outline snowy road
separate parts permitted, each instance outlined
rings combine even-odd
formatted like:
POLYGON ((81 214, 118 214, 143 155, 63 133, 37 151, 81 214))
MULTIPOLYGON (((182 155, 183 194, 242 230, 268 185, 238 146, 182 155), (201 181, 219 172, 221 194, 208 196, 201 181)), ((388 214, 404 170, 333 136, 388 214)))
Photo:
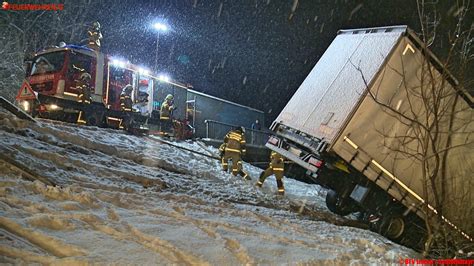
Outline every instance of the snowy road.
MULTIPOLYGON (((310 263, 319 264, 352 263, 356 264, 377 263, 397 263, 399 259, 417 257, 416 253, 369 231, 343 225, 349 222, 328 212, 324 204, 325 191, 316 185, 309 185, 290 179, 284 179, 287 193, 284 197, 277 196, 274 177, 268 178, 261 190, 253 186, 260 170, 249 165, 244 165, 254 181, 245 181, 221 171, 218 161, 170 146, 153 137, 137 137, 115 130, 40 121, 36 124, 20 120, 0 111, 0 262, 19 263, 86 263, 143 264, 206 264, 219 265, 257 263, 261 264, 310 263)), ((204 153, 212 154, 217 151, 198 143, 177 143, 204 153)))

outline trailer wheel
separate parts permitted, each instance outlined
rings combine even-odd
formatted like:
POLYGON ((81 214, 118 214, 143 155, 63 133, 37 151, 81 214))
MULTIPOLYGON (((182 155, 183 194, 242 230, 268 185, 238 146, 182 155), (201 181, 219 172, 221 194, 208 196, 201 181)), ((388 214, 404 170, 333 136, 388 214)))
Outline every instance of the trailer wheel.
POLYGON ((346 199, 346 200, 342 199, 335 191, 331 190, 329 190, 326 196, 326 205, 330 211, 336 214, 343 216, 345 216, 355 211, 356 208, 346 199))
POLYGON ((382 221, 380 227, 380 233, 390 239, 393 240, 399 239, 405 231, 406 227, 406 224, 404 219, 402 216, 398 215, 386 214, 382 219, 382 221))

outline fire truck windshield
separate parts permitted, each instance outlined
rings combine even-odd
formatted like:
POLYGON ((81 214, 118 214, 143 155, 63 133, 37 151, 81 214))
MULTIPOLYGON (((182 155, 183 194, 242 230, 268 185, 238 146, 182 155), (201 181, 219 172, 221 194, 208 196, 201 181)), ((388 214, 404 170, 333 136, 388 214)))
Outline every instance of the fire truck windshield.
POLYGON ((64 50, 59 52, 54 52, 40 55, 35 58, 31 69, 31 75, 36 75, 48 73, 52 73, 60 71, 64 63, 65 59, 65 54, 64 50))

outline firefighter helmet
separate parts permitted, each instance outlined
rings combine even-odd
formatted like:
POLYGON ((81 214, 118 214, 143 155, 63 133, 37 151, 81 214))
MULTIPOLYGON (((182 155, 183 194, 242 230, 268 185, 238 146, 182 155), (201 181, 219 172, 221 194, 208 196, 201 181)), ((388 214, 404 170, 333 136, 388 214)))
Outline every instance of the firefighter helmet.
POLYGON ((240 132, 241 133, 245 133, 245 128, 241 126, 237 126, 234 130, 240 132))
POLYGON ((172 94, 168 94, 165 99, 165 100, 169 101, 174 99, 172 98, 174 98, 172 94))
POLYGON ((91 79, 91 75, 90 74, 85 72, 86 73, 82 73, 80 76, 80 79, 83 80, 89 80, 91 79))
POLYGON ((122 93, 128 94, 132 92, 133 88, 132 85, 128 84, 123 88, 122 93))

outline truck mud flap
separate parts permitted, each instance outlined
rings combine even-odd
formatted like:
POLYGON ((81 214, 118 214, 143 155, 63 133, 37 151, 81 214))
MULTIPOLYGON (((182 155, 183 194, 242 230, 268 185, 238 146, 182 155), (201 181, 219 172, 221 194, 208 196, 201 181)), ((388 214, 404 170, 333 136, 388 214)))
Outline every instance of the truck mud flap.
POLYGON ((30 115, 22 110, 6 99, 4 97, 0 96, 0 106, 12 113, 19 118, 22 119, 31 121, 36 122, 34 118, 30 115))

